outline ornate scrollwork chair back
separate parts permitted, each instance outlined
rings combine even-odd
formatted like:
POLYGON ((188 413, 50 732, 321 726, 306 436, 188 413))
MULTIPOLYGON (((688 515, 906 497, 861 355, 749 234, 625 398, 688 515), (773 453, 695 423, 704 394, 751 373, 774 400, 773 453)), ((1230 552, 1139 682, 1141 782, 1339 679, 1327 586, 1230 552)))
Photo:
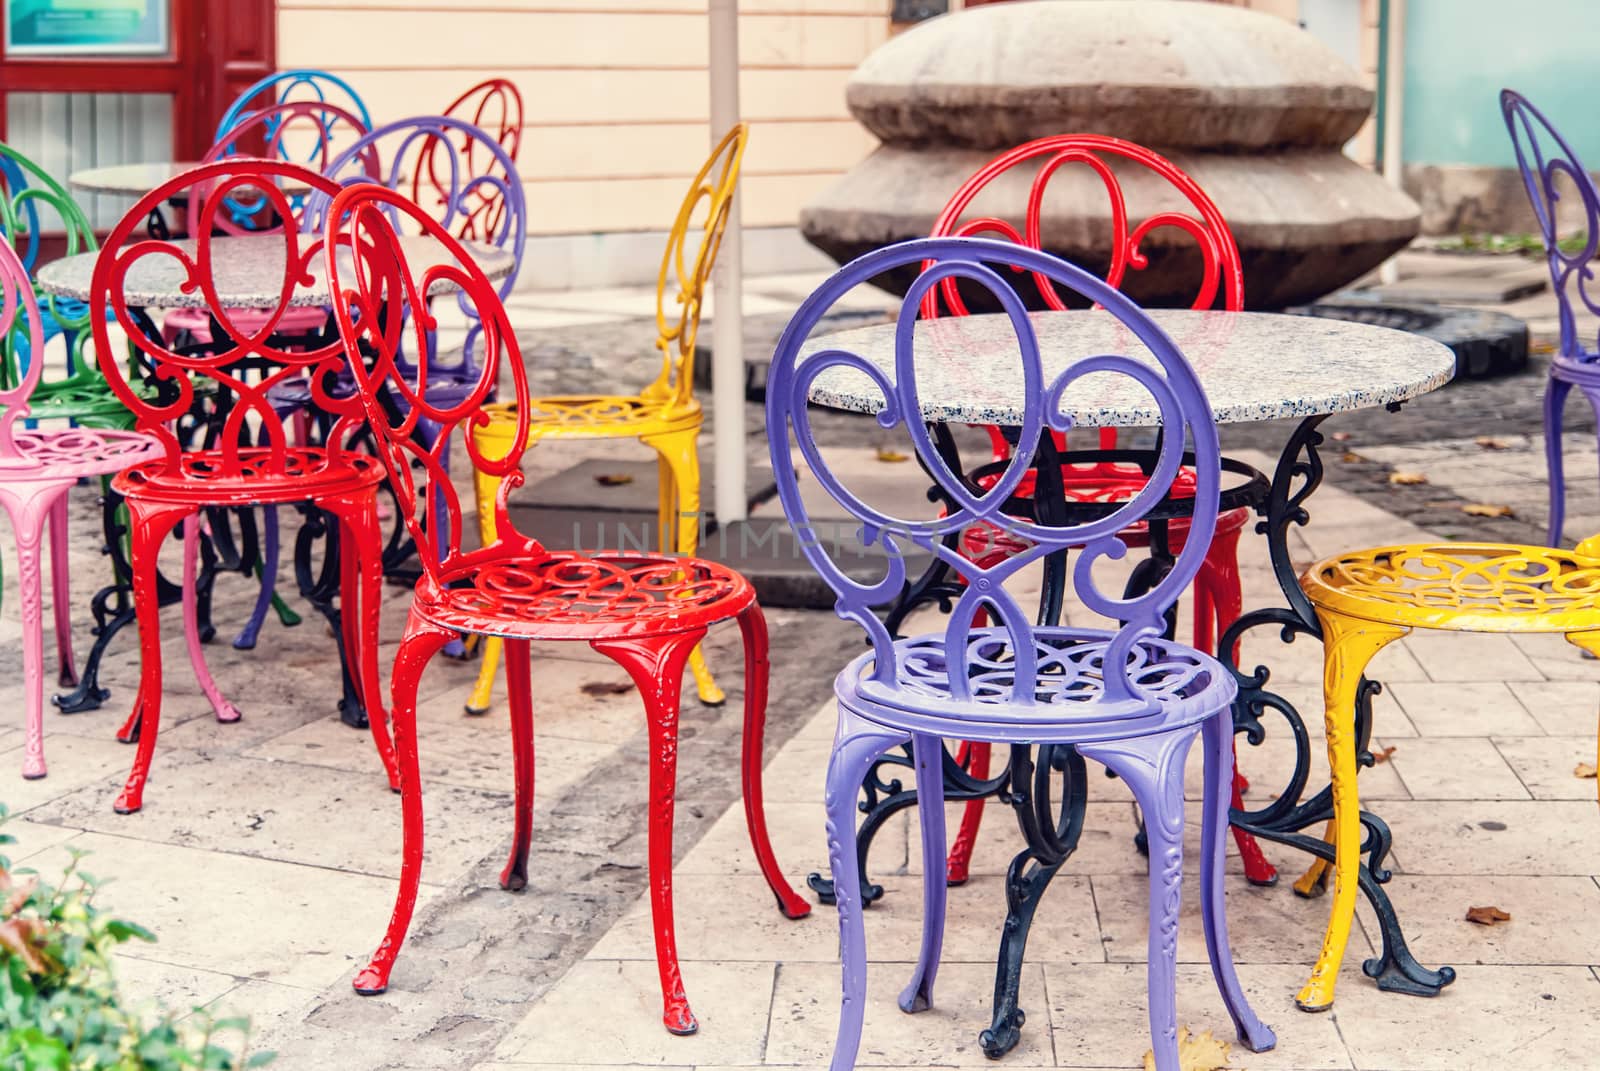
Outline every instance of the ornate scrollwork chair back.
MULTIPOLYGON (((488 134, 514 165, 518 156, 524 124, 522 98, 515 84, 505 78, 492 78, 479 83, 454 100, 442 113, 448 117, 463 119, 473 127, 488 134)), ((480 187, 455 232, 458 238, 499 243, 491 236, 499 233, 508 202, 491 186, 480 187)), ((488 151, 489 143, 467 134, 459 143, 459 152, 468 175, 491 174, 500 162, 497 155, 488 151)), ((427 145, 419 156, 413 182, 413 201, 426 205, 425 196, 443 185, 437 172, 433 145, 427 145)))
POLYGON ((707 282, 718 254, 736 192, 748 136, 748 127, 741 123, 732 127, 717 145, 691 183, 674 223, 659 271, 657 301, 658 346, 663 358, 663 368, 657 379, 641 393, 648 399, 673 402, 675 407, 686 407, 691 403, 696 342, 707 282), (696 225, 696 216, 704 203, 704 220, 696 225), (691 235, 699 233, 698 244, 691 244, 691 235))
POLYGON ((486 560, 514 554, 528 560, 544 556, 540 544, 517 533, 506 510, 509 493, 524 482, 520 467, 526 435, 528 387, 520 350, 495 286, 440 220, 396 191, 374 183, 350 186, 334 198, 327 213, 330 248, 329 273, 342 340, 349 353, 360 400, 388 468, 397 499, 426 576, 441 586, 446 576, 460 573, 467 560, 486 560), (467 392, 442 397, 427 390, 432 367, 424 341, 435 325, 426 296, 440 284, 449 282, 476 313, 482 330, 482 355, 476 381, 467 392), (462 552, 461 503, 442 457, 458 431, 474 467, 500 481, 495 505, 497 538, 479 551, 462 552), (475 433, 489 421, 481 409, 494 392, 502 362, 509 368, 520 419, 519 436, 510 452, 481 450, 475 433), (437 240, 449 258, 416 271, 409 265, 398 241, 402 228, 437 240), (429 438, 416 434, 419 422, 430 421, 439 431, 429 438), (401 357, 407 348, 421 355, 414 365, 401 357), (409 331, 413 345, 403 343, 409 331))
MULTIPOLYGON (((504 299, 514 287, 526 238, 526 203, 522 183, 511 155, 483 130, 463 120, 445 116, 421 116, 403 119, 372 131, 346 148, 323 173, 343 186, 373 180, 392 190, 416 189, 416 178, 424 166, 430 178, 414 201, 439 228, 464 240, 477 240, 512 253, 513 270, 493 285, 498 298, 504 299), (492 230, 478 231, 492 215, 498 221, 492 230), (500 205, 499 210, 485 215, 484 204, 500 205)), ((456 293, 456 303, 468 322, 461 362, 454 367, 456 378, 477 378, 471 363, 482 327, 477 316, 482 308, 465 289, 456 293)), ((422 217, 396 207, 402 202, 389 201, 372 206, 387 213, 392 226, 404 233, 432 233, 435 228, 419 226, 422 217)), ((321 228, 328 197, 311 197, 307 215, 307 228, 321 228)), ((442 372, 445 366, 436 362, 433 371, 442 372)))
POLYGON ((1590 293, 1595 260, 1600 251, 1600 190, 1566 139, 1533 104, 1511 89, 1501 92, 1501 108, 1515 151, 1522 180, 1538 224, 1558 302, 1562 355, 1591 362, 1600 352, 1579 339, 1574 301, 1580 302, 1587 315, 1600 317, 1600 303, 1590 293), (1580 248, 1562 248, 1564 228, 1569 234, 1580 230, 1584 240, 1580 248), (1577 215, 1561 213, 1564 204, 1571 204, 1577 215))
POLYGON ((266 76, 241 92, 220 119, 213 141, 219 142, 233 135, 234 128, 252 113, 297 101, 309 103, 334 105, 340 110, 358 117, 363 129, 371 129, 372 122, 368 109, 354 88, 342 79, 325 71, 310 69, 292 69, 266 76))
MULTIPOLYGON (((220 139, 205 153, 202 163, 257 156, 267 159, 288 161, 295 155, 304 158, 292 161, 318 174, 329 174, 332 163, 353 155, 346 150, 370 132, 367 123, 353 112, 321 100, 304 100, 273 105, 243 114, 225 139, 220 139), (264 141, 261 153, 241 151, 240 141, 258 132, 264 141), (309 147, 293 155, 287 150, 290 141, 307 142, 309 147)), ((315 230, 305 226, 305 193, 291 191, 287 199, 293 214, 279 219, 266 218, 264 202, 240 194, 229 197, 229 213, 213 217, 215 226, 230 235, 266 233, 291 224, 297 229, 315 230)), ((367 177, 378 177, 380 169, 376 153, 369 149, 352 156, 367 177)), ((191 237, 198 232, 201 199, 188 200, 187 229, 191 237)), ((346 163, 347 169, 354 171, 353 163, 346 163)))
MULTIPOLYGON (((1177 228, 1197 244, 1203 272, 1190 307, 1196 309, 1223 308, 1234 312, 1243 309, 1243 273, 1239 252, 1223 215, 1208 195, 1188 175, 1169 160, 1140 145, 1109 136, 1070 134, 1036 139, 1000 155, 970 177, 951 198, 931 229, 930 236, 996 236, 1029 248, 1047 250, 1050 238, 1043 231, 1044 203, 1052 180, 1070 165, 1083 165, 1102 183, 1110 208, 1110 235, 1102 245, 1111 251, 1104 277, 1108 285, 1120 289, 1134 272, 1147 268, 1150 259, 1141 247, 1158 229, 1177 228), (1026 164, 1038 164, 1029 184, 1021 229, 1001 216, 982 215, 962 220, 968 209, 994 182, 1016 184, 1010 173, 1026 164), (1162 180, 1163 200, 1175 192, 1187 203, 1179 208, 1164 208, 1135 223, 1130 218, 1123 176, 1148 171, 1162 180), (1120 176, 1110 161, 1126 163, 1120 176)), ((923 316, 933 317, 943 310, 959 316, 968 311, 952 278, 924 297, 923 316)), ((1044 277, 1033 275, 1044 305, 1059 310, 1069 307, 1062 294, 1044 277)))
POLYGON ((1216 428, 1199 379, 1170 339, 1130 300, 1088 273, 1045 253, 992 239, 940 238, 906 242, 865 255, 843 268, 802 305, 778 345, 769 380, 767 413, 780 498, 807 557, 837 594, 836 612, 866 629, 875 652, 874 678, 884 689, 906 688, 907 660, 873 610, 898 596, 907 577, 903 554, 913 547, 941 559, 966 582, 945 628, 943 650, 963 653, 943 668, 955 699, 1030 705, 1045 678, 1071 668, 1047 659, 1036 645, 1033 615, 1005 590, 1004 582, 1053 551, 1079 547, 1073 579, 1080 598, 1093 612, 1122 623, 1105 656, 1126 672, 1104 675, 1103 702, 1143 713, 1151 709, 1136 680, 1140 640, 1162 634, 1166 612, 1196 575, 1216 524, 1220 471, 1216 428), (1012 374, 1025 415, 1011 464, 992 482, 977 488, 953 472, 930 436, 919 397, 919 354, 940 347, 940 325, 917 316, 937 287, 954 280, 986 290, 1009 317, 1018 342, 1018 361, 1012 374), (1060 408, 1076 382, 1092 373, 1132 377, 1160 410, 1164 435, 1146 486, 1093 521, 1053 528, 1007 513, 1002 507, 1024 479, 1042 434, 1067 431, 1072 421, 1060 408), (806 398, 813 382, 830 369, 849 369, 870 379, 885 400, 877 423, 906 434, 917 457, 955 508, 933 519, 893 516, 864 501, 830 470, 811 427, 806 398), (1155 361, 1108 353, 1081 359, 1059 375, 1049 376, 1023 301, 1003 276, 1010 266, 1024 270, 1109 312, 1122 323, 1129 351, 1143 347, 1155 361), (1127 547, 1117 535, 1143 517, 1162 499, 1181 470, 1186 437, 1192 440, 1195 508, 1191 531, 1169 574, 1136 598, 1105 594, 1095 572, 1101 559, 1122 557, 1127 547), (893 372, 843 349, 807 349, 806 338, 843 294, 872 277, 921 262, 922 270, 902 303, 896 326, 893 372), (854 581, 831 557, 799 494, 794 453, 828 496, 863 524, 856 538, 863 546, 881 542, 888 556, 886 575, 874 585, 854 581), (953 536, 977 524, 990 524, 1029 549, 983 565, 962 554, 953 536), (981 681, 1000 661, 1013 684, 1007 695, 990 694, 981 681), (973 618, 983 610, 998 628, 976 629, 973 618), (794 452, 782 447, 792 433, 794 452))
POLYGON ((320 465, 336 469, 344 464, 343 442, 362 422, 359 402, 329 396, 320 388, 326 374, 346 368, 343 346, 337 338, 309 347, 277 337, 278 325, 291 310, 309 302, 297 298, 298 282, 321 268, 321 237, 287 226, 261 238, 253 256, 282 256, 281 278, 275 294, 260 294, 261 302, 237 316, 219 296, 229 285, 229 264, 212 253, 227 203, 239 197, 262 201, 266 210, 287 221, 296 218, 284 185, 331 193, 337 189, 330 180, 297 165, 263 159, 226 158, 175 177, 141 198, 113 229, 96 264, 91 283, 91 320, 101 371, 117 397, 135 414, 138 428, 161 441, 173 476, 182 470, 184 447, 171 427, 193 407, 197 380, 211 380, 216 386, 215 407, 223 417, 206 472, 184 475, 212 479, 254 476, 314 476, 318 472, 299 468, 310 455, 290 449, 284 424, 267 397, 272 387, 309 372, 316 403, 338 418, 320 465), (140 278, 154 279, 178 272, 183 291, 201 296, 201 308, 211 321, 211 339, 204 346, 182 346, 163 341, 140 301, 140 278), (145 239, 139 232, 151 211, 177 195, 196 201, 194 238, 178 241, 145 239), (155 386, 155 392, 136 390, 127 370, 113 359, 106 313, 131 339, 136 369, 155 386), (239 451, 248 443, 266 450, 252 449, 247 463, 239 451), (282 250, 268 252, 265 242, 282 250))

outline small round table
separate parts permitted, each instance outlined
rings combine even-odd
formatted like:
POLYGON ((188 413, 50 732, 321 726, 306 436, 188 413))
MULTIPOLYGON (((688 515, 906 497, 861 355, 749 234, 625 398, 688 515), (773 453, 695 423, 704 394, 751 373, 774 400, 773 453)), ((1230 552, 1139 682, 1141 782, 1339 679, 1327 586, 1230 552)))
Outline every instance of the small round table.
MULTIPOLYGON (((1217 651, 1226 665, 1236 659, 1241 636, 1255 629, 1269 629, 1285 643, 1302 634, 1321 640, 1316 614, 1301 590, 1287 544, 1290 525, 1308 523, 1307 501, 1322 481, 1319 425, 1334 413, 1381 406, 1392 409, 1449 381, 1456 361, 1449 348, 1421 336, 1361 323, 1277 314, 1151 310, 1147 315, 1169 334, 1198 373, 1218 423, 1299 418, 1263 495, 1254 504, 1286 605, 1246 612, 1220 638, 1217 651)), ((1015 329, 1006 315, 974 315, 921 321, 914 326, 914 367, 923 420, 936 427, 962 423, 1016 427, 1024 420, 1020 355, 1015 329)), ((1259 810, 1230 812, 1232 824, 1260 838, 1291 846, 1332 862, 1332 845, 1302 831, 1331 817, 1330 790, 1307 794, 1312 765, 1311 742, 1300 714, 1289 701, 1269 690, 1266 666, 1248 672, 1230 664, 1239 686, 1234 727, 1256 744, 1264 738, 1263 716, 1282 716, 1296 744, 1296 767, 1286 787, 1259 810)), ((1017 1006, 1022 956, 1035 906, 1053 874, 1076 845, 1031 842, 1008 873, 1009 916, 1001 940, 993 1022, 980 1041, 987 1055, 999 1056, 1017 1043, 1022 1018, 1017 1006)), ((1433 996, 1455 978, 1452 968, 1425 969, 1411 954, 1384 888, 1392 836, 1380 817, 1362 812, 1370 860, 1362 865, 1360 883, 1378 917, 1383 950, 1363 967, 1382 989, 1433 996)), ((1158 367, 1150 354, 1115 317, 1100 310, 1032 313, 1047 385, 1077 360, 1100 354, 1127 355, 1158 367)), ((1060 408, 1079 427, 1160 427, 1159 414, 1129 376, 1090 376, 1065 391, 1060 408)), ((809 400, 818 405, 870 415, 883 409, 883 396, 865 375, 844 366, 824 370, 810 385, 809 400)), ((856 354, 896 383, 895 325, 888 322, 815 337, 804 351, 840 350, 856 354)), ((864 781, 863 835, 880 828, 888 813, 915 803, 915 791, 900 788, 904 778, 874 766, 864 781)), ((1004 792, 1016 808, 1036 810, 1029 783, 975 781, 946 753, 946 799, 959 800, 1004 792)), ((1355 714, 1356 735, 1365 753, 1377 685, 1364 680, 1355 714)), ((1070 778, 1071 764, 1041 748, 1037 768, 1054 767, 1070 778)), ((1062 807, 1080 806, 1085 793, 1062 787, 1062 807)), ((881 759, 880 766, 913 766, 908 751, 881 759)), ((1056 829, 1081 829, 1081 815, 1064 815, 1056 829)), ((814 875, 813 886, 828 899, 832 884, 814 875)), ((910 589, 934 587, 926 576, 910 589)), ((862 874, 863 896, 873 887, 862 874)))
MULTIPOLYGON (((72 187, 90 193, 139 197, 174 177, 200 166, 199 162, 168 162, 164 161, 113 165, 85 169, 70 173, 67 182, 72 187)), ((309 192, 308 187, 286 180, 282 188, 288 193, 299 194, 309 192)))
MULTIPOLYGON (((199 166, 199 162, 179 162, 161 161, 102 166, 73 172, 68 176, 68 185, 88 193, 128 198, 140 197, 167 181, 199 166)), ((159 207, 153 209, 147 223, 149 237, 164 241, 171 237, 171 230, 159 207)), ((310 188, 285 176, 277 180, 284 192, 294 197, 305 196, 310 188)), ((187 193, 183 190, 168 203, 181 210, 187 202, 187 193)))
MULTIPOLYGON (((209 240, 212 274, 221 306, 231 309, 277 307, 285 278, 286 242, 283 234, 216 237, 209 240)), ((209 307, 207 296, 197 287, 184 287, 191 280, 182 263, 171 255, 144 255, 131 265, 122 283, 127 305, 165 309, 209 307)), ((96 259, 102 254, 91 252, 61 258, 38 269, 37 287, 46 293, 88 301, 96 259)), ((319 254, 307 266, 311 279, 297 287, 288 301, 291 307, 321 307, 331 304, 323 260, 319 254)), ((401 251, 413 271, 445 260, 444 247, 430 237, 402 236, 401 251)), ((470 254, 490 279, 500 279, 511 273, 516 258, 509 252, 472 242, 465 243, 470 254)), ((192 238, 167 243, 193 257, 197 244, 192 238)), ((448 279, 439 278, 431 285, 431 296, 455 289, 448 279)), ((311 239, 303 236, 299 240, 302 251, 311 239)))

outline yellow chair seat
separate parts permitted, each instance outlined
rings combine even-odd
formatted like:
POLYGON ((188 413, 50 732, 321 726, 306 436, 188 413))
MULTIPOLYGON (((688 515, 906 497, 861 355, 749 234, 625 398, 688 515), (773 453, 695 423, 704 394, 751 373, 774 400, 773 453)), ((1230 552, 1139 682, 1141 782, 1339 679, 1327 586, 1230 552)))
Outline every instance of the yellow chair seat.
MULTIPOLYGON (((1354 550, 1317 562, 1301 576, 1301 587, 1316 609, 1323 640, 1326 743, 1331 773, 1333 815, 1324 838, 1334 845, 1334 894, 1321 954, 1296 1003, 1315 1012, 1330 1007, 1354 916, 1363 840, 1357 784, 1358 751, 1364 744, 1355 730, 1362 677, 1371 659, 1386 646, 1417 628, 1457 632, 1557 633, 1584 650, 1600 655, 1600 541, 1590 540, 1576 552, 1530 545, 1462 543, 1415 544, 1354 550)), ((1312 895, 1325 878, 1329 866, 1319 859, 1294 886, 1303 895, 1312 895)))
POLYGON ((1545 547, 1505 544, 1438 543, 1372 548, 1348 552, 1319 562, 1304 573, 1301 586, 1315 606, 1347 616, 1404 627, 1483 632, 1567 632, 1600 629, 1600 560, 1578 553, 1545 547))
MULTIPOLYGON (((528 404, 529 438, 533 441, 548 437, 588 438, 639 437, 676 431, 703 423, 701 406, 691 398, 687 405, 677 399, 657 400, 642 396, 571 395, 534 398, 528 404)), ((511 436, 517 424, 516 407, 509 403, 495 403, 483 407, 491 423, 478 433, 486 439, 511 436)))

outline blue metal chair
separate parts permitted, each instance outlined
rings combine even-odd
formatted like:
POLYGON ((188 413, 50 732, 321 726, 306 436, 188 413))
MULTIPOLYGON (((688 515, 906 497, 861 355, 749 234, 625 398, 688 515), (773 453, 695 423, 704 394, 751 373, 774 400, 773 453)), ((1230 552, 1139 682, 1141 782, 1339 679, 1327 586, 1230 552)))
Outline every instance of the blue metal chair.
POLYGON ((1255 1052, 1273 1047, 1276 1038, 1249 1007, 1233 968, 1223 904, 1224 845, 1233 780, 1233 677, 1214 657, 1163 638, 1166 616, 1201 567, 1217 522, 1221 460, 1214 417, 1197 376, 1173 342, 1133 302, 1099 279, 1046 253, 988 239, 939 238, 905 242, 869 253, 843 267, 802 304, 777 345, 767 385, 767 425, 779 497, 804 554, 836 593, 836 613, 864 627, 871 645, 835 678, 839 722, 825 787, 826 831, 840 921, 844 992, 832 1071, 853 1069, 863 1024, 867 965, 855 826, 857 791, 874 761, 910 741, 916 758, 923 857, 925 914, 921 954, 899 1006, 908 1013, 929 1007, 941 953, 946 898, 946 846, 942 769, 945 739, 1062 746, 1102 763, 1125 780, 1139 801, 1150 840, 1149 1017, 1157 1071, 1177 1071, 1176 942, 1183 866, 1184 758, 1202 733, 1205 746, 1201 902, 1213 973, 1241 1040, 1255 1052), (1161 413, 1163 432, 1147 486, 1091 521, 1052 527, 1003 511, 1032 466, 1043 435, 1070 430, 1062 397, 1089 375, 1130 377, 1161 413), (813 434, 808 407, 813 382, 831 372, 830 388, 845 380, 871 383, 882 400, 876 423, 909 439, 909 447, 955 507, 935 518, 895 516, 860 498, 832 471, 813 434), (1015 402, 996 422, 1022 417, 1010 462, 992 485, 978 486, 952 471, 927 422, 944 419, 922 400, 942 371, 950 395, 966 377, 996 375, 1016 384, 1015 402), (1123 533, 1165 499, 1185 462, 1186 438, 1193 445, 1194 519, 1170 572, 1142 594, 1106 595, 1098 584, 1099 563, 1126 555, 1123 533), (1084 357, 1049 377, 1025 304, 1004 277, 1029 271, 1101 307, 1113 325, 1116 350, 1084 357), (924 268, 903 299, 891 346, 852 352, 844 338, 807 343, 818 323, 848 291, 876 277, 921 264, 924 268), (986 289, 1004 311, 1004 336, 1020 358, 997 369, 950 336, 972 327, 917 320, 919 304, 946 278, 986 289), (907 551, 937 556, 966 581, 943 630, 896 640, 874 611, 898 598, 907 579, 907 551), (1029 565, 1076 547, 1075 590, 1087 609, 1118 625, 1105 629, 1039 626, 1004 584, 1029 565), (1028 549, 980 564, 960 552, 960 534, 975 525, 991 525, 1028 549), (861 524, 819 527, 800 492, 798 461, 819 490, 861 524), (856 581, 839 565, 876 544, 884 549, 885 575, 874 583, 856 581), (928 357, 947 352, 944 368, 930 371, 928 357), (1145 349, 1154 360, 1121 355, 1145 349))

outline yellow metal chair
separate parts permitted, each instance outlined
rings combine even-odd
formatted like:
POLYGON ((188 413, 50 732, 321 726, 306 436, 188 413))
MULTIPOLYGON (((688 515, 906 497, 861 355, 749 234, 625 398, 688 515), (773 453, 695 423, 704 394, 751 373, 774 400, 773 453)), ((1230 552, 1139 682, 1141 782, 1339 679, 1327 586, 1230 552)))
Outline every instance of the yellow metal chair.
MULTIPOLYGON (((737 184, 749 130, 743 123, 735 125, 720 141, 693 180, 673 225, 659 271, 657 301, 658 346, 663 362, 660 375, 638 395, 582 395, 532 398, 526 448, 548 439, 635 438, 658 451, 658 520, 661 550, 687 555, 696 553, 700 518, 700 478, 697 442, 704 414, 692 391, 695 345, 706 282, 715 262, 737 184), (701 234, 697 250, 688 248, 692 228, 701 234), (706 205, 703 223, 694 222, 703 201, 706 205)), ((499 457, 510 451, 518 422, 512 404, 494 404, 484 407, 490 421, 475 433, 485 457, 499 457)), ((473 714, 487 710, 502 647, 499 638, 486 639, 480 673, 466 708, 473 714)), ((480 536, 486 545, 495 539, 493 506, 500 481, 480 470, 475 477, 480 536)), ((689 661, 701 702, 716 704, 724 699, 697 645, 689 661)))
MULTIPOLYGON (((1600 655, 1600 539, 1598 535, 1570 551, 1537 546, 1459 543, 1421 544, 1356 550, 1318 562, 1301 576, 1301 586, 1316 609, 1323 636, 1326 739, 1330 764, 1334 815, 1328 832, 1335 849, 1333 904, 1321 954, 1309 981, 1296 997, 1300 1008, 1316 1011, 1330 1007, 1351 927, 1358 890, 1362 832, 1357 784, 1357 743, 1353 729, 1358 685, 1370 660, 1388 644, 1418 628, 1447 631, 1520 634, 1556 632, 1581 649, 1600 655)), ((1319 859, 1294 887, 1308 896, 1325 877, 1327 864, 1319 859)))

